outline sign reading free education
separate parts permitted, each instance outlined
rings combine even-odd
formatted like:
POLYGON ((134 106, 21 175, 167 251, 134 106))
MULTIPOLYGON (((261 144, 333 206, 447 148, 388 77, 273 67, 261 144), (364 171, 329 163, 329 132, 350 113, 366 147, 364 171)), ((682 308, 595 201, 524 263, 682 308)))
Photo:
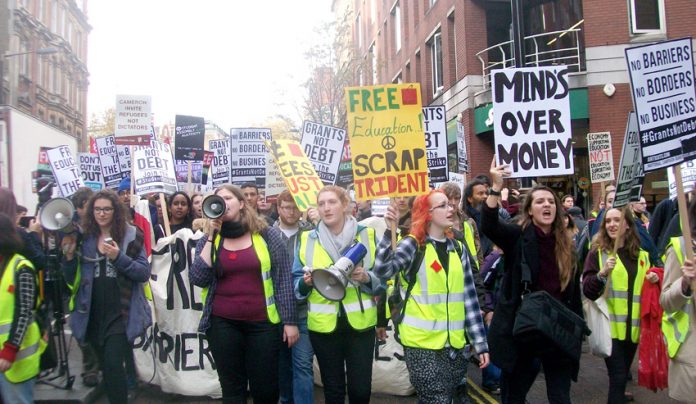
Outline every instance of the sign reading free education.
POLYGON ((422 121, 422 107, 419 83, 408 83, 361 87, 350 87, 345 89, 349 136, 353 166, 355 196, 357 200, 370 200, 384 197, 421 195, 429 191, 428 170, 422 121))
POLYGON ((189 161, 202 161, 204 156, 204 148, 205 122, 203 117, 197 117, 180 115, 176 115, 175 120, 175 159, 189 161))
POLYGON ((133 164, 134 192, 141 196, 150 193, 160 193, 171 194, 177 191, 177 183, 174 168, 174 161, 172 157, 171 148, 169 144, 153 141, 150 146, 134 146, 132 158, 133 164))
POLYGON ((694 70, 692 42, 691 37, 624 49, 632 87, 632 96, 638 120, 639 134, 642 150, 644 171, 648 172, 661 168, 672 166, 683 161, 681 139, 696 133, 696 88, 694 84, 694 70))
POLYGON ((346 130, 339 128, 308 121, 304 121, 301 142, 304 151, 322 180, 326 185, 335 185, 336 183, 341 157, 346 136, 346 130))
POLYGON ((47 155, 54 177, 59 189, 61 196, 67 198, 76 192, 79 188, 84 186, 79 168, 76 163, 68 146, 64 145, 47 150, 47 155))
POLYGON ((444 106, 429 106, 422 108, 423 116, 423 122, 425 138, 426 154, 427 163, 429 170, 430 181, 434 183, 444 182, 448 181, 448 171, 447 134, 446 111, 444 106))
POLYGON ((85 186, 89 187, 95 192, 100 190, 103 188, 103 184, 100 164, 98 155, 93 153, 78 153, 78 158, 79 166, 83 181, 85 186))
POLYGON ((495 70, 493 74, 493 98, 495 141, 495 151, 499 164, 509 164, 512 171, 511 177, 532 177, 574 174, 571 134, 571 125, 568 76, 568 69, 564 66, 554 66, 495 70))
POLYGON ((264 143, 271 140, 271 129, 265 128, 231 128, 230 133, 231 165, 231 182, 236 184, 251 183, 256 183, 256 178, 264 178, 265 174, 268 151, 264 143))
POLYGON ((150 96, 134 95, 117 95, 116 98, 115 136, 116 144, 121 145, 148 145, 150 141, 151 121, 151 109, 152 105, 150 96))
POLYGON ((121 168, 118 156, 118 151, 115 142, 115 138, 112 134, 104 137, 96 138, 95 142, 100 161, 102 175, 105 187, 114 189, 118 187, 123 177, 121 172, 121 168))
POLYGON ((635 112, 630 112, 629 115, 619 167, 617 182, 617 186, 613 206, 618 208, 624 206, 629 202, 639 200, 641 192, 644 177, 639 136, 638 131, 637 120, 635 112))
POLYGON ((293 140, 283 139, 279 139, 274 141, 267 141, 266 146, 270 151, 270 153, 288 189, 292 195, 299 210, 304 212, 310 207, 316 207, 317 193, 325 186, 314 169, 312 164, 305 154, 300 143, 293 140))
POLYGON ((614 173, 610 132, 600 132, 596 133, 587 133, 587 139, 589 158, 589 165, 591 181, 593 183, 606 181, 610 181, 614 179, 614 173))

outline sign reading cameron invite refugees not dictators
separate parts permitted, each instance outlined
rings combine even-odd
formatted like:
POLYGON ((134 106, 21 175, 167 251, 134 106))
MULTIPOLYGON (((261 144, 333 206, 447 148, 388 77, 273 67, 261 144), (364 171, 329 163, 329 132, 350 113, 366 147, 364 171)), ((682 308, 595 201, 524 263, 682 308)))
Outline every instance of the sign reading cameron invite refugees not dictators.
POLYGON ((115 142, 119 145, 146 145, 150 142, 151 120, 151 109, 152 105, 150 96, 136 95, 117 95, 116 100, 115 133, 115 142))
POLYGON ((368 200, 392 196, 408 196, 424 194, 429 191, 428 170, 425 149, 424 133, 421 120, 421 102, 420 85, 416 83, 360 87, 350 87, 345 90, 349 135, 353 167, 355 193, 357 200, 368 200))
POLYGON ((495 141, 495 150, 499 164, 509 164, 512 171, 512 177, 548 176, 574 174, 571 135, 571 123, 569 97, 568 70, 564 65, 551 67, 540 67, 496 70, 493 74, 493 98, 495 141))

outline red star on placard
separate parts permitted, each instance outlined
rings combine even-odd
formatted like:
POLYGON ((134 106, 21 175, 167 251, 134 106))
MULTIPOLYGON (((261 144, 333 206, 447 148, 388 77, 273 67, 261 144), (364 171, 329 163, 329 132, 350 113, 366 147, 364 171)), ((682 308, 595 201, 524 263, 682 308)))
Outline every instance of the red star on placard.
POLYGON ((435 262, 434 260, 430 266, 436 271, 434 272, 438 272, 443 269, 439 262, 435 260, 435 262))

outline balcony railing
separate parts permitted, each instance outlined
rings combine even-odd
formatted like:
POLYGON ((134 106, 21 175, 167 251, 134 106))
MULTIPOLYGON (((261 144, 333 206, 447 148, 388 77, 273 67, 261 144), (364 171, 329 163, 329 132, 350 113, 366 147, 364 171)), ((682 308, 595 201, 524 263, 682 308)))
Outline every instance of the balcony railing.
MULTIPOLYGON (((547 32, 525 37, 525 66, 542 66, 565 65, 573 72, 583 71, 585 67, 585 62, 579 39, 581 28, 574 28, 560 31, 547 32)), ((476 54, 482 65, 483 84, 485 90, 490 89, 490 75, 492 70, 506 68, 515 67, 515 61, 513 47, 513 41, 506 41, 482 50, 476 54)))

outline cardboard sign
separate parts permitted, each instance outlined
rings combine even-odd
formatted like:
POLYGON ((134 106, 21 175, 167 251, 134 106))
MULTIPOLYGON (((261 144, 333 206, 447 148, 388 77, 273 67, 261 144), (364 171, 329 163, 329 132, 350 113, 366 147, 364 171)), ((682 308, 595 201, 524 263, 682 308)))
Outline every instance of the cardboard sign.
POLYGON ((499 164, 509 164, 512 171, 511 177, 532 177, 574 174, 572 146, 568 75, 569 71, 565 66, 553 66, 495 70, 493 74, 493 96, 495 143, 495 151, 499 164))
POLYGON ((231 128, 230 133, 231 163, 231 182, 238 185, 245 183, 256 183, 258 178, 263 179, 265 176, 266 160, 268 152, 264 142, 271 140, 271 129, 257 128, 231 128))
POLYGON ((229 139, 209 140, 209 150, 213 152, 213 158, 211 167, 212 187, 215 188, 223 184, 230 183, 231 164, 230 145, 229 139))
POLYGON ((648 172, 661 168, 673 166, 683 161, 681 139, 696 134, 696 88, 694 81, 693 51, 691 37, 624 49, 632 87, 632 96, 638 120, 639 134, 641 143, 644 171, 648 172))
POLYGON ((68 146, 64 145, 47 150, 47 155, 55 181, 59 189, 61 196, 66 198, 69 197, 80 188, 84 186, 78 165, 76 163, 68 146))
POLYGON ((337 180, 342 151, 345 143, 346 135, 346 130, 309 121, 304 121, 303 126, 301 142, 304 152, 312 163, 319 176, 325 184, 334 185, 337 180))
POLYGON ((115 138, 113 135, 97 138, 96 137, 95 142, 100 161, 102 176, 106 188, 117 189, 123 177, 121 171, 120 162, 118 156, 118 151, 115 142, 115 138))
MULTIPOLYGON (((117 144, 116 146, 119 159, 119 163, 121 172, 123 178, 130 177, 131 166, 130 147, 117 144)), ((149 140, 150 141, 148 136, 148 141, 147 145, 150 145, 149 140)))
POLYGON ((591 182, 594 183, 606 181, 610 181, 614 179, 614 172, 610 132, 600 132, 596 133, 588 133, 587 136, 591 182))
POLYGON ((133 152, 133 166, 134 192, 138 195, 142 196, 151 193, 160 193, 171 194, 177 191, 177 184, 174 169, 174 161, 172 157, 171 148, 169 144, 158 142, 152 142, 151 146, 135 146, 133 152))
POLYGON ((115 124, 115 142, 119 145, 148 145, 150 141, 151 121, 152 123, 151 112, 152 105, 150 96, 134 95, 116 95, 115 124))
POLYGON ((175 120, 175 159, 185 161, 202 161, 204 156, 204 147, 205 125, 204 117, 197 117, 180 115, 176 115, 175 120))
POLYGON ((102 177, 101 169, 98 155, 93 153, 78 153, 78 162, 83 182, 86 186, 91 188, 95 192, 100 190, 104 187, 102 177))
POLYGON ((302 148, 301 144, 293 140, 283 139, 272 141, 267 141, 266 145, 270 151, 270 154, 275 162, 286 185, 293 197, 299 210, 304 212, 310 207, 316 207, 317 195, 319 191, 324 185, 320 178, 316 173, 312 164, 306 156, 302 148))
POLYGON ((422 108, 426 150, 426 156, 430 180, 432 182, 446 182, 448 178, 447 127, 446 118, 446 111, 444 106, 429 106, 422 108))
POLYGON ((619 167, 616 192, 613 206, 618 208, 624 206, 629 202, 639 200, 642 188, 644 176, 641 153, 640 142, 638 131, 637 120, 635 112, 630 112, 625 135, 619 167))
POLYGON ((461 122, 457 122, 457 155, 458 171, 461 173, 469 173, 468 158, 465 139, 465 131, 464 126, 461 122))
POLYGON ((421 118, 422 109, 420 89, 419 83, 359 87, 350 87, 345 89, 348 120, 348 131, 350 140, 356 198, 361 201, 393 196, 408 196, 424 194, 429 191, 428 170, 426 158, 424 135, 421 118))

